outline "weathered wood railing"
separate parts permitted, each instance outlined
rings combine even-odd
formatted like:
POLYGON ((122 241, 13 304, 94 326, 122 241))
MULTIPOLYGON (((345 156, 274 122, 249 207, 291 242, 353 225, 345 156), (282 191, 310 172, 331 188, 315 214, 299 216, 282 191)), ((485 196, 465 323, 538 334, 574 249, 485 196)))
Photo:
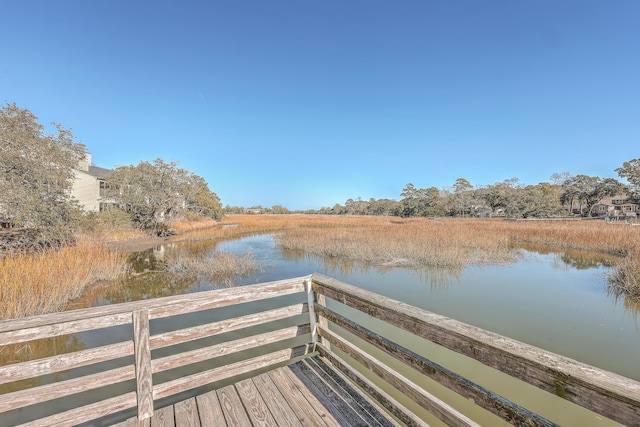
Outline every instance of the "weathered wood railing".
POLYGON ((288 347, 265 354, 255 355, 264 345, 306 335, 305 343, 309 341, 309 314, 298 316, 308 310, 304 295, 305 286, 304 277, 264 284, 203 292, 73 311, 9 321, 0 322, 0 346, 101 329, 121 325, 132 326, 129 338, 120 342, 60 355, 0 367, 0 385, 30 378, 59 373, 93 364, 132 359, 118 367, 0 395, 0 425, 15 425, 17 419, 25 425, 72 425, 135 408, 140 419, 151 417, 155 401, 192 389, 249 372, 286 362, 308 351, 305 344, 288 347), (243 315, 153 335, 150 334, 150 322, 207 310, 215 312, 221 308, 270 299, 284 296, 286 305, 266 310, 257 307, 243 315), (79 394, 135 379, 135 385, 113 396, 58 413, 54 413, 23 422, 24 414, 11 418, 3 413, 47 401, 63 398, 73 401, 79 394), (231 331, 240 331, 229 341, 214 343, 152 359, 152 351, 204 339, 231 331), (153 382, 155 374, 209 360, 209 366, 200 372, 181 375, 160 383, 153 382), (217 357, 253 350, 252 354, 233 362, 218 366, 214 363, 217 357), (279 320, 278 329, 260 333, 250 332, 249 328, 267 324, 279 320), (298 294, 297 302, 286 301, 286 296, 298 294))
POLYGON ((384 382, 449 425, 468 426, 477 424, 460 410, 436 397, 405 374, 389 367, 389 360, 396 359, 409 369, 427 376, 499 417, 515 425, 554 425, 549 420, 399 344, 394 340, 370 330, 357 320, 363 316, 344 315, 350 310, 355 309, 424 340, 432 342, 625 425, 640 426, 640 383, 575 361, 346 284, 322 275, 315 275, 268 283, 73 311, 10 321, 0 322, 0 347, 60 336, 126 325, 128 336, 115 342, 60 355, 0 366, 0 387, 32 378, 42 378, 42 383, 27 389, 0 394, 0 424, 47 425, 69 425, 109 416, 121 421, 131 411, 141 419, 150 417, 156 407, 189 391, 288 363, 297 357, 319 353, 407 425, 425 425, 424 421, 378 383, 384 382), (54 399, 80 402, 76 407, 61 410, 54 406, 50 413, 18 411, 54 399), (346 338, 352 334, 387 354, 382 360, 346 338), (365 376, 355 369, 353 360, 372 374, 365 376), (98 391, 116 384, 121 385, 107 395, 98 391), (84 372, 62 378, 52 378, 74 370, 84 372), (94 396, 88 404, 77 398, 82 395, 94 396), (192 312, 199 320, 183 321, 192 312), (88 373, 83 371, 94 364, 97 368, 88 373))
MULTIPOLYGON (((640 427, 640 382, 590 366, 576 361, 424 310, 314 273, 313 287, 319 301, 329 298, 431 342, 480 362, 488 366, 624 425, 640 427)), ((478 385, 440 365, 368 329, 322 304, 314 306, 318 317, 319 352, 382 403, 387 399, 373 384, 335 355, 331 348, 337 347, 413 400, 436 415, 448 425, 460 426, 477 425, 472 421, 375 358, 349 342, 326 326, 327 322, 339 326, 428 377, 469 399, 486 410, 515 425, 554 425, 554 423, 482 386, 478 385)), ((386 407, 400 419, 409 421, 407 415, 390 403, 386 407)))

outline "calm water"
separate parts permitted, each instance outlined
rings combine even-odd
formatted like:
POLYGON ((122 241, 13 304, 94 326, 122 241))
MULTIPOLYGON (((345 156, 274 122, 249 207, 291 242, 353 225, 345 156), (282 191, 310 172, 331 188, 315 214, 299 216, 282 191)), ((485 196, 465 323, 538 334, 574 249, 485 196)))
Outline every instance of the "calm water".
POLYGON ((382 270, 374 267, 361 267, 328 262, 314 257, 284 253, 276 245, 272 236, 257 236, 223 243, 217 247, 240 253, 251 251, 256 258, 268 264, 263 272, 243 282, 255 283, 305 275, 314 272, 319 272, 357 286, 527 343, 640 381, 640 326, 636 308, 606 294, 604 274, 608 269, 597 261, 586 262, 555 253, 542 254, 526 250, 515 264, 506 265, 470 266, 455 272, 418 272, 405 269, 382 270))
MULTIPOLYGON (((608 295, 605 291, 605 262, 579 254, 547 253, 522 250, 516 262, 508 265, 471 266, 455 271, 417 271, 399 268, 383 269, 282 251, 278 247, 273 236, 261 235, 226 242, 162 247, 132 256, 131 261, 138 274, 117 285, 93 289, 75 303, 75 307, 108 304, 211 289, 217 285, 202 281, 177 280, 169 275, 157 272, 163 269, 162 259, 173 251, 210 252, 224 250, 242 254, 249 252, 265 267, 253 276, 235 281, 239 285, 257 283, 301 276, 319 272, 351 284, 527 343, 640 381, 640 329, 637 316, 638 308, 608 295)), ((506 396, 512 393, 516 396, 511 398, 563 425, 612 425, 595 418, 592 413, 575 411, 564 402, 551 401, 539 391, 494 372, 487 372, 478 364, 410 336, 393 331, 394 337, 402 344, 506 396)), ((70 341, 56 346, 69 350, 121 341, 130 337, 131 331, 120 327, 93 333, 79 334, 64 338, 70 341)), ((493 418, 471 409, 468 415, 485 425, 498 425, 493 418)), ((427 379, 421 379, 419 383, 444 399, 447 391, 441 392, 427 379)), ((0 418, 0 425, 22 418, 23 412, 0 418)), ((385 326, 370 324, 383 334, 385 326)), ((428 415, 424 415, 427 422, 439 425, 428 415)), ((77 370, 69 376, 81 375, 83 370, 77 370)), ((468 402, 460 401, 457 406, 469 406, 468 402)))

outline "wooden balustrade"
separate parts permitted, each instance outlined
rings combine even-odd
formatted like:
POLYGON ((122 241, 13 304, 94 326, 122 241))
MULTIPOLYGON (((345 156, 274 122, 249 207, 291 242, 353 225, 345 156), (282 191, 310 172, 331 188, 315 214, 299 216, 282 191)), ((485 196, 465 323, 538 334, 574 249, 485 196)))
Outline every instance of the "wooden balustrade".
POLYGON ((249 350, 258 350, 265 345, 310 334, 308 314, 304 320, 285 327, 191 349, 160 357, 151 357, 154 350, 172 347, 232 331, 246 331, 250 328, 285 319, 292 319, 308 310, 308 305, 302 298, 305 292, 304 278, 205 292, 93 308, 0 322, 0 345, 18 344, 63 335, 97 330, 113 326, 132 325, 132 336, 125 341, 0 367, 0 385, 36 377, 41 377, 104 362, 113 362, 128 356, 134 356, 131 363, 81 376, 0 395, 0 417, 5 412, 60 398, 69 399, 110 385, 135 380, 135 388, 86 405, 25 422, 24 425, 76 424, 136 407, 138 419, 150 418, 154 411, 154 401, 176 395, 185 391, 253 371, 284 363, 309 352, 306 344, 262 354, 155 384, 152 378, 156 374, 249 350), (152 335, 149 326, 155 320, 281 297, 300 293, 300 302, 263 311, 259 309, 247 314, 152 335))
POLYGON ((636 381, 558 355, 317 274, 309 276, 266 283, 79 310, 0 322, 0 345, 17 344, 120 326, 132 331, 126 339, 68 353, 0 366, 0 386, 36 378, 44 378, 37 386, 0 394, 0 424, 18 409, 56 399, 75 400, 76 396, 99 396, 74 408, 19 420, 24 425, 76 424, 119 413, 134 412, 140 420, 152 417, 159 401, 182 395, 186 392, 288 364, 300 357, 318 354, 358 385, 406 425, 425 425, 418 416, 339 356, 343 354, 369 370, 372 374, 449 425, 472 426, 477 423, 406 376, 390 367, 388 361, 376 357, 346 339, 343 330, 361 339, 412 369, 427 376, 499 417, 515 425, 555 425, 542 416, 398 343, 391 337, 380 335, 354 319, 340 313, 336 306, 347 306, 539 388, 625 425, 640 426, 640 383, 636 381), (210 312, 192 325, 180 327, 179 316, 210 312), (98 391, 120 383, 107 397, 98 391), (222 308, 232 315, 217 316, 222 308), (78 371, 84 375, 60 375, 78 371))
MULTIPOLYGON (((319 274, 313 274, 313 289, 318 294, 360 311, 419 337, 480 362, 485 365, 625 425, 640 426, 640 383, 633 380, 526 344, 347 284, 319 274)), ((316 304, 315 310, 319 317, 346 330, 459 394, 472 400, 478 405, 515 425, 554 425, 550 421, 467 379, 427 359, 327 308, 316 304)), ((340 349, 434 413, 441 413, 440 418, 451 425, 468 425, 458 420, 459 416, 446 405, 436 401, 428 402, 428 398, 414 391, 415 385, 378 361, 325 327, 320 327, 318 333, 321 339, 340 349)), ((319 344, 320 354, 331 360, 336 358, 330 347, 319 344)), ((355 374, 351 371, 348 375, 355 378, 355 374)))

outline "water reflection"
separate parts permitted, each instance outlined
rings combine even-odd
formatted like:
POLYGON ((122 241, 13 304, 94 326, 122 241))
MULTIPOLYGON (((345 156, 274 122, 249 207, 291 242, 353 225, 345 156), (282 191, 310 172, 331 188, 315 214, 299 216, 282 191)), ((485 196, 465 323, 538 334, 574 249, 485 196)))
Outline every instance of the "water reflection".
POLYGON ((125 280, 96 287, 85 294, 82 301, 77 301, 75 307, 108 304, 211 289, 219 285, 207 280, 190 278, 166 272, 166 260, 170 257, 188 255, 203 256, 219 251, 229 251, 240 255, 248 251, 266 267, 249 277, 234 278, 235 286, 302 276, 318 272, 360 287, 548 350, 640 380, 637 363, 640 358, 640 330, 637 317, 640 304, 606 295, 604 276, 613 258, 579 251, 551 252, 547 247, 523 245, 513 249, 517 260, 512 264, 467 266, 462 269, 427 268, 413 269, 374 266, 333 258, 324 258, 299 252, 281 250, 271 235, 254 235, 236 240, 182 243, 134 255, 130 258, 135 274, 125 280))
MULTIPOLYGON (((87 347, 77 335, 63 335, 47 339, 36 340, 26 343, 8 345, 0 346, 0 366, 9 365, 61 354, 83 350, 87 347)), ((29 379, 0 384, 0 395, 6 393, 57 381, 65 376, 65 372, 60 372, 52 375, 48 378, 44 377, 29 378, 29 379)))
MULTIPOLYGON (((317 264, 322 266, 322 271, 329 276, 334 276, 347 277, 353 273, 357 273, 361 274, 374 272, 378 275, 386 275, 400 267, 393 266, 383 266, 370 264, 351 260, 347 260, 335 257, 322 257, 315 254, 311 254, 301 251, 282 249, 282 255, 284 260, 299 261, 311 264, 317 264)), ((403 268, 410 276, 414 277, 422 283, 427 284, 431 287, 439 287, 446 288, 459 282, 464 267, 452 267, 426 266, 419 268, 403 268)))
POLYGON ((567 249, 560 251, 556 249, 552 249, 545 245, 529 243, 521 243, 514 247, 518 249, 542 255, 553 255, 557 260, 557 266, 562 267, 571 268, 581 270, 605 268, 611 267, 617 257, 613 255, 609 255, 601 253, 595 253, 591 251, 578 250, 574 249, 567 249))
MULTIPOLYGON (((360 287, 581 361, 639 380, 637 362, 640 358, 640 330, 637 317, 640 304, 609 296, 605 291, 603 273, 612 263, 613 258, 581 251, 553 252, 543 246, 523 245, 514 248, 515 262, 508 265, 469 266, 458 269, 432 267, 417 269, 377 266, 333 258, 323 258, 302 252, 284 251, 279 249, 271 235, 255 235, 250 237, 226 241, 203 241, 165 245, 129 256, 132 274, 127 279, 93 286, 69 308, 76 308, 140 300, 211 289, 218 286, 210 281, 186 275, 172 274, 167 268, 169 260, 185 257, 204 257, 218 251, 230 251, 241 255, 249 251, 267 267, 250 277, 237 278, 236 285, 283 279, 319 272, 360 287)), ((131 335, 131 331, 112 330, 54 338, 46 343, 31 343, 23 348, 0 347, 0 358, 4 364, 89 348, 105 344, 106 339, 115 342, 131 335)), ((51 380, 46 378, 38 378, 29 384, 12 383, 9 387, 20 388, 51 380)), ((427 342, 421 349, 437 360, 438 354, 427 342)), ((474 366, 468 365, 468 377, 479 376, 474 366)), ((213 310, 199 315, 219 316, 222 312, 213 310)), ((162 322, 154 322, 151 328, 162 329, 162 322)), ((486 381, 496 385, 499 381, 492 377, 486 381)), ((443 359, 451 361, 451 355, 442 355, 443 359)), ((415 337, 411 340, 406 346, 415 345, 415 337)), ((70 374, 63 371, 61 378, 70 374)), ((0 393, 11 391, 5 388, 0 393)))

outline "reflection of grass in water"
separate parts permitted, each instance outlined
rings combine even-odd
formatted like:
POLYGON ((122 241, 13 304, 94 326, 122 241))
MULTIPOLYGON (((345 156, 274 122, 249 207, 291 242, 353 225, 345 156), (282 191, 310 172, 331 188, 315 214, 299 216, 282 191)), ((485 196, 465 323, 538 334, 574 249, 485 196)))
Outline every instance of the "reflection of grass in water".
MULTIPOLYGON (((399 267, 390 265, 381 266, 373 265, 361 262, 334 257, 322 257, 318 255, 307 253, 303 251, 294 251, 285 249, 283 252, 283 257, 293 260, 304 260, 311 263, 320 262, 325 270, 330 274, 338 274, 343 277, 348 277, 353 273, 367 273, 369 269, 374 268, 380 276, 390 272, 399 267)), ((459 282, 463 267, 447 267, 427 266, 420 268, 405 268, 408 273, 417 277, 420 282, 427 283, 433 288, 445 288, 452 285, 455 282, 459 282)))
POLYGON ((254 274, 263 268, 262 264, 254 259, 253 254, 247 251, 244 255, 239 255, 229 251, 216 251, 210 254, 196 255, 187 256, 185 252, 177 256, 169 256, 167 260, 168 267, 168 271, 181 276, 210 280, 214 283, 231 286, 236 278, 246 278, 254 274))
POLYGON ((617 297, 626 296, 630 301, 628 305, 637 307, 640 303, 640 249, 635 250, 621 261, 615 265, 607 276, 607 291, 617 297))

